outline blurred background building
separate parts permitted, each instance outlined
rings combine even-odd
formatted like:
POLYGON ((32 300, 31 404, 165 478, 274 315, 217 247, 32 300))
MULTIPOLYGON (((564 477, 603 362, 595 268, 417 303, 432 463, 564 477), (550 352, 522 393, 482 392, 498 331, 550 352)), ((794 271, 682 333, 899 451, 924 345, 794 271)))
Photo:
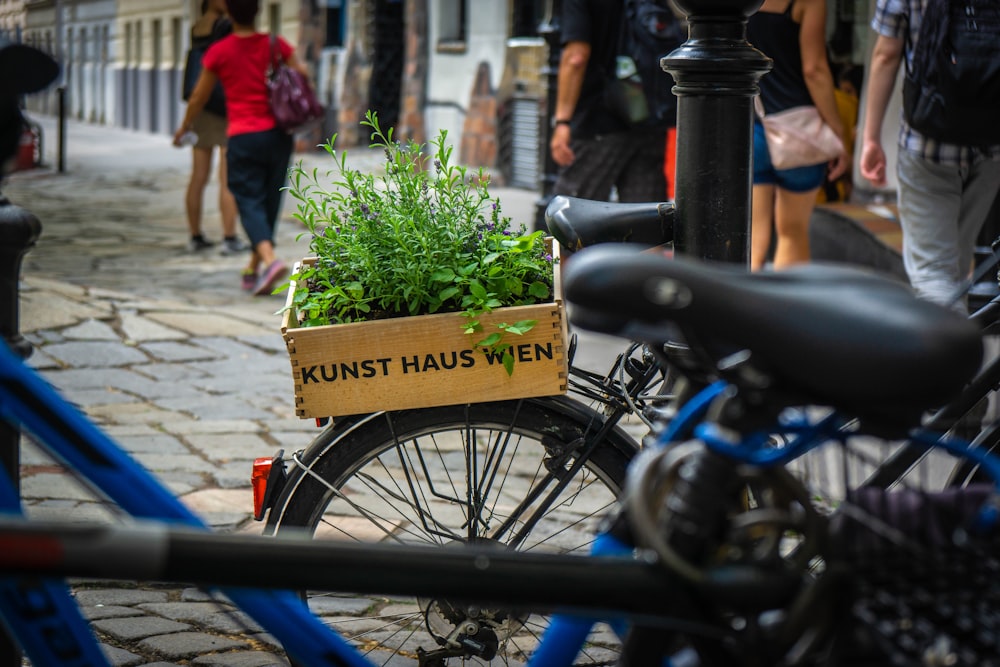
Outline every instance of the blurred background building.
MULTIPOLYGON (((510 185, 535 189, 541 175, 547 132, 546 93, 550 80, 548 45, 540 30, 560 8, 557 0, 263 0, 258 29, 277 32, 296 46, 299 56, 311 65, 320 96, 329 111, 323 127, 308 139, 313 145, 337 131, 339 147, 368 142, 357 123, 367 109, 377 110, 384 126, 395 126, 397 136, 425 141, 446 129, 461 162, 474 167, 483 166, 510 185)), ((200 11, 201 0, 0 0, 0 35, 47 49, 63 63, 66 114, 74 119, 152 133, 172 134, 184 110, 179 94, 191 23, 200 11)), ((833 60, 864 65, 869 47, 868 21, 875 0, 830 0, 829 43, 833 60)), ((28 112, 56 114, 56 89, 27 99, 28 112)))

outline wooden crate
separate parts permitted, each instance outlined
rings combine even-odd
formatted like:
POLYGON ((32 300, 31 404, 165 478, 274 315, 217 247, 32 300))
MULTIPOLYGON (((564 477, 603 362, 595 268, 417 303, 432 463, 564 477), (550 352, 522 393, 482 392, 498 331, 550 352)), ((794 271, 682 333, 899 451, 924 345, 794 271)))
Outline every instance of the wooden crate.
POLYGON ((298 327, 293 302, 295 284, 289 289, 282 327, 292 367, 297 416, 304 418, 341 416, 369 412, 561 394, 567 392, 567 330, 558 264, 555 264, 555 300, 549 303, 498 309, 479 318, 484 333, 467 335, 461 329, 466 319, 457 312, 315 327, 298 327), (513 374, 509 376, 497 355, 488 355, 472 345, 494 331, 496 323, 537 319, 537 325, 524 335, 507 334, 515 361, 513 374))

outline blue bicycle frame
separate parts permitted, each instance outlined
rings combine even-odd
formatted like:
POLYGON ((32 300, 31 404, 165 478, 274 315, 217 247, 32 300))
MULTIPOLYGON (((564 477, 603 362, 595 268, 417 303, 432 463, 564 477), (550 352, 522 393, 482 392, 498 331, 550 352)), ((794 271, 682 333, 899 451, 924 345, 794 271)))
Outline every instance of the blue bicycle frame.
MULTIPOLYGON (((132 516, 209 530, 205 524, 109 438, 10 351, 6 344, 0 344, 0 418, 20 430, 33 434, 45 450, 132 516)), ((35 666, 104 666, 109 665, 62 580, 31 580, 0 577, 0 615, 35 666)), ((293 592, 225 588, 221 591, 281 642, 290 655, 304 664, 361 667, 371 664, 338 635, 322 624, 293 592)), ((19 499, 7 475, 0 475, 0 511, 22 514, 19 499)))

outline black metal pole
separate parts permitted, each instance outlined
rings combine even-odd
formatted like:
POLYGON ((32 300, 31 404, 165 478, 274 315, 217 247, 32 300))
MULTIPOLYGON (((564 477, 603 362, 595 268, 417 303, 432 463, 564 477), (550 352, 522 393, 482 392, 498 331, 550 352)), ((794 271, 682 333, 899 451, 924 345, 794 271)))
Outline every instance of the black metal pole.
MULTIPOLYGON (((26 210, 12 203, 0 193, 0 334, 13 351, 24 359, 31 355, 32 345, 20 335, 19 328, 19 278, 22 259, 41 233, 41 225, 37 217, 26 210)), ((17 438, 10 440, 5 438, 0 449, 4 467, 16 484, 18 475, 17 438)))
POLYGON ((757 94, 759 78, 770 69, 771 61, 746 41, 746 20, 762 4, 762 0, 677 0, 677 6, 688 16, 689 38, 684 44, 661 61, 661 65, 675 80, 674 92, 678 95, 674 247, 677 252, 706 259, 747 264, 748 256, 752 177, 752 99, 757 94))
MULTIPOLYGON (((41 231, 39 219, 24 209, 13 204, 0 193, 0 335, 16 354, 26 359, 32 351, 30 343, 21 336, 19 330, 19 279, 21 263, 24 255, 37 239, 41 231)), ((0 421, 0 465, 11 480, 15 488, 19 493, 20 433, 5 422, 0 421)), ((0 665, 7 667, 19 667, 22 662, 20 650, 0 627, 0 665)))
POLYGON ((545 211, 553 196, 554 186, 558 176, 558 168, 552 157, 549 149, 552 127, 551 121, 556 106, 558 86, 558 73, 561 54, 560 33, 561 0, 552 0, 549 19, 538 27, 538 33, 545 39, 548 49, 547 63, 541 72, 546 78, 547 89, 545 110, 540 119, 542 142, 540 148, 540 155, 543 172, 539 180, 540 195, 536 203, 535 230, 546 230, 544 215, 545 211))
POLYGON ((57 169, 58 173, 65 173, 66 169, 66 129, 67 125, 66 118, 66 89, 64 85, 57 88, 58 112, 57 151, 57 169))

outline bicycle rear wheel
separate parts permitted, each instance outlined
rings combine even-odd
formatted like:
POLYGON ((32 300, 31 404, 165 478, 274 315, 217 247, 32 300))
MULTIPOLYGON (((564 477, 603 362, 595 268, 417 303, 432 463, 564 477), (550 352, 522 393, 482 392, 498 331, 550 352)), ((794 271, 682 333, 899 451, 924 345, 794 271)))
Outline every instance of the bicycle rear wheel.
MULTIPOLYGON (((623 485, 627 464, 637 451, 637 443, 615 426, 600 440, 593 437, 605 422, 602 416, 579 403, 565 398, 543 398, 380 413, 347 419, 325 430, 293 463, 284 492, 269 515, 267 532, 310 531, 314 538, 454 546, 472 542, 519 550, 587 554, 598 523, 615 502, 623 485)), ((544 618, 495 609, 455 605, 446 600, 408 600, 309 593, 310 607, 363 649, 376 664, 395 664, 435 650, 444 660, 506 663, 526 661, 546 623, 544 618)), ((603 629, 592 637, 581 658, 583 664, 613 663, 618 649, 613 633, 603 629)))

